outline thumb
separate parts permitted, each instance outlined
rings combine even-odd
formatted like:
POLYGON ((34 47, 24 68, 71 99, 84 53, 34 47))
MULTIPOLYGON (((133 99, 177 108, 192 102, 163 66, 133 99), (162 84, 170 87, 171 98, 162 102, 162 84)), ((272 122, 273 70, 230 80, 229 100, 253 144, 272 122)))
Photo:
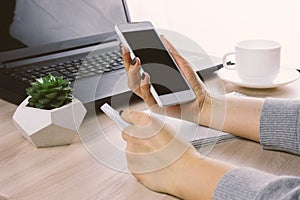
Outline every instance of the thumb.
POLYGON ((141 127, 145 127, 151 124, 152 118, 147 114, 143 112, 130 110, 126 110, 121 113, 121 118, 126 121, 134 125, 140 126, 141 127))
POLYGON ((174 46, 163 36, 161 36, 161 38, 164 43, 169 50, 175 61, 183 74, 187 80, 194 91, 197 92, 198 88, 199 89, 203 90, 201 89, 205 86, 204 85, 200 80, 198 76, 190 64, 185 58, 181 56, 174 46))

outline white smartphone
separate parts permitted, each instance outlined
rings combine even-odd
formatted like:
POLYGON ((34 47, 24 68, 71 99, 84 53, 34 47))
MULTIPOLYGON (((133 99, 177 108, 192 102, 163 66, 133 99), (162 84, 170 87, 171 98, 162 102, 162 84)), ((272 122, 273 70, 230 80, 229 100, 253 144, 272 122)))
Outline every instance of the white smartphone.
POLYGON ((120 116, 118 112, 109 105, 106 103, 100 107, 101 110, 117 124, 121 130, 122 130, 127 127, 133 125, 123 120, 120 116))
POLYGON ((146 21, 147 22, 142 22, 122 24, 118 24, 115 26, 115 30, 120 40, 129 50, 132 60, 135 57, 139 57, 141 61, 141 73, 146 72, 150 75, 150 79, 151 85, 150 90, 158 105, 162 107, 189 102, 195 99, 195 95, 193 91, 166 47, 161 40, 151 23, 146 21))

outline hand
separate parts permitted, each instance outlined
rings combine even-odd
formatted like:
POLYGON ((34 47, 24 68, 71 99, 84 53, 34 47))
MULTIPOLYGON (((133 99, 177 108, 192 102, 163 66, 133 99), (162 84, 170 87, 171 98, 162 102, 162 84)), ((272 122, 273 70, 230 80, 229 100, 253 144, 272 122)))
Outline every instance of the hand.
POLYGON ((133 124, 132 126, 125 128, 122 134, 123 139, 127 142, 126 152, 128 167, 134 176, 144 185, 150 189, 159 192, 168 193, 177 196, 181 196, 178 188, 182 188, 181 185, 186 185, 187 181, 188 171, 191 171, 191 176, 196 175, 193 171, 193 166, 198 166, 194 163, 201 161, 199 159, 199 153, 189 144, 182 141, 175 137, 172 129, 167 126, 155 118, 152 118, 148 115, 142 112, 134 111, 124 111, 120 116, 125 120, 133 124))
POLYGON ((140 69, 141 61, 136 57, 133 62, 130 57, 129 51, 122 44, 122 55, 125 68, 127 73, 128 81, 128 85, 133 92, 142 98, 147 105, 152 111, 160 114, 164 114, 169 116, 190 121, 199 124, 208 126, 210 118, 210 100, 209 95, 205 86, 200 80, 190 65, 177 51, 165 37, 161 36, 162 40, 169 51, 192 88, 196 95, 196 100, 184 104, 171 106, 163 108, 159 107, 157 103, 152 95, 150 91, 150 79, 149 74, 145 73, 142 78, 139 71, 140 69))
POLYGON ((124 111, 120 117, 134 125, 126 128, 122 133, 123 140, 127 141, 126 153, 128 168, 137 179, 144 185, 150 189, 158 192, 167 193, 185 199, 212 199, 215 190, 220 179, 229 171, 233 169, 233 167, 209 158, 200 159, 200 155, 191 145, 184 142, 174 136, 174 131, 169 127, 158 120, 144 113, 135 111, 124 111))

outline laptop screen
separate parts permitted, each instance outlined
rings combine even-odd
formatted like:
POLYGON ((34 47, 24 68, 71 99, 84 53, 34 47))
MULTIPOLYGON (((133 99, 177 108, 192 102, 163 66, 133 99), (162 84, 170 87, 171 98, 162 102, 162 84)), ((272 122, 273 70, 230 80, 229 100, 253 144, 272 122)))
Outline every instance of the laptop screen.
POLYGON ((114 25, 118 23, 124 23, 128 21, 124 3, 122 0, 14 0, 10 0, 8 1, 0 1, 0 22, 1 26, 0 33, 0 53, 3 52, 28 47, 32 47, 59 42, 91 36, 114 31, 114 25))

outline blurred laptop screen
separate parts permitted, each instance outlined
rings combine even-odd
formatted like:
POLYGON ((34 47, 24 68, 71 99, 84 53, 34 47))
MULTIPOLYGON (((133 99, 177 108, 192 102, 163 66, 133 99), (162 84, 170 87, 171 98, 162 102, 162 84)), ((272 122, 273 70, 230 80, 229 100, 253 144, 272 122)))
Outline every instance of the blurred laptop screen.
POLYGON ((127 22, 126 14, 122 0, 16 0, 0 1, 0 22, 1 26, 0 35, 0 52, 27 47, 36 46, 95 35, 114 31, 114 25, 118 23, 123 23, 127 22))

